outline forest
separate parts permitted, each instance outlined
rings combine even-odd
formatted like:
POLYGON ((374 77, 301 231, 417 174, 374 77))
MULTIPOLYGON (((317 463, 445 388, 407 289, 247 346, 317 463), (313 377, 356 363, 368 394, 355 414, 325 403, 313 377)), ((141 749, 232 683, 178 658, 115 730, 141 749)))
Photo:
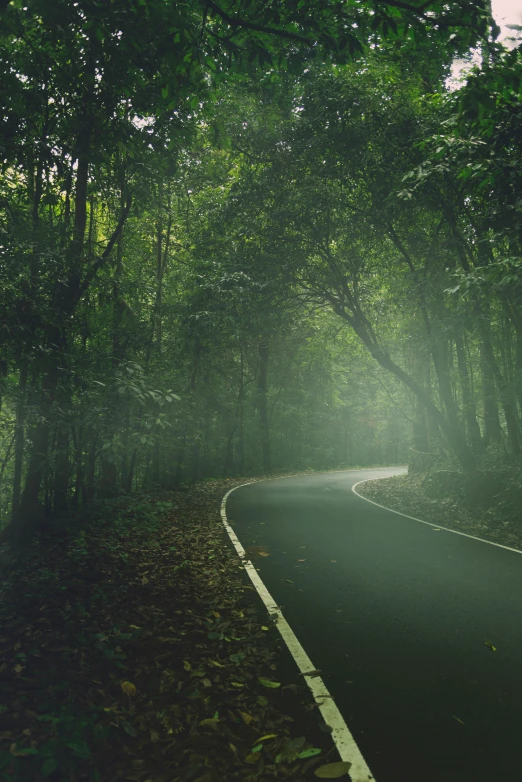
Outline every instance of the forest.
MULTIPOLYGON (((243 560, 224 541, 218 506, 225 491, 254 478, 403 465, 431 492, 431 513, 446 493, 482 510, 509 493, 510 529, 494 539, 520 547, 522 415, 522 25, 512 24, 506 40, 487 0, 0 0, 0 649, 0 775, 0 780, 141 780, 149 782, 334 778, 348 774, 350 762, 315 765, 328 757, 329 727, 300 723, 314 711, 295 682, 285 695, 271 622, 259 618, 239 573, 243 560)), ((403 476, 373 498, 411 513, 403 476)), ((451 527, 457 504, 444 511, 451 527)), ((271 556, 256 545, 252 555, 271 556)))
POLYGON ((0 520, 12 536, 24 538, 43 519, 103 498, 153 486, 170 487, 211 477, 411 462, 437 454, 472 472, 485 454, 495 459, 520 455, 522 400, 520 173, 521 52, 501 43, 487 3, 311 2, 171 3, 158 0, 69 2, 3 2, 1 39, 1 307, 0 520), (467 78, 447 87, 456 56, 469 58, 467 78))

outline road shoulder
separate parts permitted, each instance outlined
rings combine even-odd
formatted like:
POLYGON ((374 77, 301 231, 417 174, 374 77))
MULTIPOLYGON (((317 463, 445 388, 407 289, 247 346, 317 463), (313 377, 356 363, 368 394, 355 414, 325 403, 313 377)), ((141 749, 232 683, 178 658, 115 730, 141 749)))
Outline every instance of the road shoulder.
POLYGON ((364 481, 358 484, 356 491, 359 495, 386 508, 420 520, 493 543, 522 551, 522 533, 519 529, 519 518, 505 517, 498 505, 486 510, 478 508, 467 508, 449 491, 446 496, 440 493, 438 497, 431 497, 426 475, 401 475, 392 477, 364 481))

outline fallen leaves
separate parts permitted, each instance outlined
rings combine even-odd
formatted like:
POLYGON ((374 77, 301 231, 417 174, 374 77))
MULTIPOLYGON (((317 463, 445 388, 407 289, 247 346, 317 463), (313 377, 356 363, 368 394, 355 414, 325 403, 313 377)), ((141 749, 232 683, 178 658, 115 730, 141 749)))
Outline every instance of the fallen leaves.
POLYGON ((135 685, 129 681, 125 681, 121 683, 121 688, 124 693, 129 696, 132 697, 136 696, 137 690, 135 685))
POLYGON ((245 725, 250 725, 250 724, 254 719, 255 718, 251 715, 239 710, 239 714, 245 725))
MULTIPOLYGON (((517 549, 522 551, 522 538, 518 510, 509 508, 511 503, 507 498, 510 490, 492 498, 496 503, 486 509, 466 507, 456 495, 439 489, 435 479, 423 473, 416 473, 377 480, 366 481, 357 488, 358 493, 386 507, 429 522, 434 525, 433 531, 443 531, 444 528, 463 532, 517 549)), ((494 469, 495 479, 509 487, 512 481, 518 481, 517 472, 507 467, 498 470, 498 463, 494 469)), ((519 496, 514 491, 512 497, 519 496)))
POLYGON ((305 759, 309 758, 314 757, 320 754, 323 751, 319 748, 309 748, 309 749, 299 752, 298 757, 300 759, 305 759))
POLYGON ((273 689, 281 687, 281 683, 279 682, 269 680, 263 677, 258 677, 258 679, 259 683, 268 688, 273 688, 273 689))
POLYGON ((335 779, 347 776, 352 764, 349 762, 337 762, 335 763, 326 764, 314 770, 315 776, 322 779, 335 779))
POLYGON ((209 727, 213 729, 213 730, 217 729, 219 723, 218 719, 210 718, 205 718, 207 719, 200 720, 199 725, 202 727, 209 727))
POLYGON ((254 556, 269 557, 270 553, 266 549, 265 547, 261 546, 251 546, 246 549, 246 551, 249 555, 254 556))
MULTIPOLYGON (((211 782, 215 779, 244 778, 247 772, 264 780, 311 779, 316 764, 332 750, 331 740, 316 728, 309 737, 293 738, 294 723, 286 713, 288 697, 309 698, 304 683, 287 690, 276 677, 278 658, 276 634, 260 621, 250 586, 242 583, 243 574, 226 543, 220 521, 214 522, 215 509, 229 484, 200 485, 155 513, 156 498, 122 498, 100 505, 85 534, 77 542, 74 528, 69 536, 58 535, 34 551, 31 569, 0 585, 1 654, 0 681, 7 695, 0 713, 7 729, 2 734, 14 762, 21 764, 20 782, 64 774, 60 763, 68 763, 66 777, 96 778, 95 766, 103 770, 102 779, 168 782, 176 778, 211 782), (58 742, 58 759, 44 755, 49 742, 58 742), (254 734, 264 734, 253 743, 254 734)), ((294 717, 312 705, 295 706, 294 717)), ((258 547, 257 556, 270 556, 265 547, 258 547)))
POLYGON ((485 641, 485 645, 493 652, 497 652, 497 648, 489 641, 485 641))
POLYGON ((277 734, 267 734, 257 739, 256 744, 261 742, 266 741, 270 739, 274 739, 277 738, 277 734))

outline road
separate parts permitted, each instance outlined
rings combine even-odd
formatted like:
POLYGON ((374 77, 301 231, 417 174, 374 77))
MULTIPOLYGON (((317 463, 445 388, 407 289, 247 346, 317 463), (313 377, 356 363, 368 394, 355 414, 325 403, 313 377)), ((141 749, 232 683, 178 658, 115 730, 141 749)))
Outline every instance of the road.
POLYGON ((413 521, 380 508, 356 496, 350 489, 357 481, 395 474, 399 468, 338 472, 259 482, 234 491, 227 500, 227 517, 244 547, 265 546, 271 557, 255 557, 261 577, 327 685, 378 782, 515 782, 522 779, 522 554, 413 521))

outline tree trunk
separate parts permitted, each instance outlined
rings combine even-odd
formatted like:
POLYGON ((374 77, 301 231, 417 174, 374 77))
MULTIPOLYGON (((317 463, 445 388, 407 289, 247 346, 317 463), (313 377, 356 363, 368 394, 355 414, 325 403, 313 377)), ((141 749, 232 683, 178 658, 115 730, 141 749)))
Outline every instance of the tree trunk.
POLYGON ((225 453, 223 461, 223 468, 222 473, 223 477, 227 477, 231 474, 232 470, 233 460, 233 440, 236 429, 237 424, 235 423, 229 427, 228 433, 226 441, 225 453))
POLYGON ((520 437, 515 404, 511 394, 507 379, 504 378, 494 354, 489 328, 489 324, 482 320, 481 327, 482 342, 484 354, 484 360, 488 367, 489 377, 494 378, 499 394, 505 418, 508 433, 508 437, 512 452, 517 456, 520 452, 520 437))
POLYGON ((80 505, 80 497, 84 505, 86 501, 86 489, 83 477, 83 454, 82 450, 83 430, 81 426, 77 429, 72 427, 72 434, 74 450, 74 457, 75 479, 74 491, 72 499, 72 506, 76 509, 80 505))
MULTIPOLYGON (((125 356, 125 350, 122 338, 122 317, 123 311, 121 306, 120 293, 120 287, 123 270, 123 230, 119 235, 116 247, 116 258, 114 276, 112 281, 113 295, 113 299, 112 306, 113 310, 112 317, 112 363, 115 368, 119 365, 125 356)), ((124 185, 122 184, 120 191, 120 214, 124 209, 125 204, 124 195, 124 185)))
POLYGON ((39 501, 41 484, 47 464, 47 458, 49 439, 49 424, 47 420, 43 420, 37 425, 32 434, 32 445, 24 488, 16 513, 13 513, 11 535, 13 542, 17 545, 23 545, 29 540, 41 515, 39 501))
POLYGON ((493 372, 490 364, 487 360, 484 344, 481 341, 480 348, 482 383, 482 394, 484 419, 483 442, 486 448, 493 444, 498 445, 502 437, 497 403, 493 372))
POLYGON ((96 489, 95 475, 96 469, 97 445, 97 436, 96 432, 93 432, 88 457, 86 481, 87 489, 86 493, 87 497, 87 501, 91 501, 95 499, 96 489))
POLYGON ((258 345, 259 364, 258 387, 258 400, 259 416, 261 436, 262 462, 264 473, 269 473, 271 468, 270 437, 268 405, 267 393, 268 389, 269 344, 267 340, 263 340, 258 345))
POLYGON ((456 330, 455 337, 457 359, 461 390, 462 402, 462 406, 465 420, 468 439, 472 449, 476 453, 480 451, 483 445, 481 435, 480 428, 477 421, 475 403, 472 395, 467 366, 463 339, 460 333, 456 330))
POLYGON ((134 449, 131 455, 130 462, 128 468, 125 482, 123 486, 125 492, 129 495, 132 491, 132 484, 136 465, 137 453, 137 449, 134 449))
POLYGON ((153 486, 157 487, 160 483, 160 442, 155 442, 152 448, 151 469, 151 482, 153 486))
POLYGON ((59 422, 56 440, 53 493, 53 510, 56 515, 60 515, 66 511, 68 500, 69 470, 69 431, 65 423, 59 422))
POLYGON ((375 360, 385 369, 391 373, 413 392, 444 433, 450 445, 463 469, 470 472, 474 471, 476 467, 475 456, 467 444, 465 437, 460 427, 450 422, 434 403, 428 391, 420 385, 417 381, 394 362, 389 355, 378 344, 375 337, 370 331, 371 327, 367 325, 367 321, 363 314, 357 311, 355 315, 346 312, 337 301, 334 305, 334 311, 349 323, 375 360))
POLYGON ((240 383, 238 397, 238 450, 239 474, 243 477, 245 468, 244 451, 244 398, 245 394, 244 373, 244 361, 243 346, 240 349, 240 383))
POLYGON ((11 517, 15 516, 19 509, 21 489, 21 481, 23 465, 25 438, 26 398, 26 393, 28 373, 28 362, 24 359, 20 371, 16 409, 15 438, 14 469, 13 484, 11 517))

